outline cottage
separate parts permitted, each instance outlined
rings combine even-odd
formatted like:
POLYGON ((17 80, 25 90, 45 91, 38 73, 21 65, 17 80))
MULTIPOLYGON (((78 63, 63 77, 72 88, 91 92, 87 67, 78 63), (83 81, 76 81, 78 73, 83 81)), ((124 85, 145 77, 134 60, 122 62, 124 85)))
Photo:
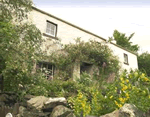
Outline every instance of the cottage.
MULTIPOLYGON (((56 44, 50 47, 52 47, 53 48, 49 48, 49 45, 52 45, 52 41, 60 39, 63 44, 67 44, 74 41, 75 38, 80 37, 81 37, 82 40, 87 41, 90 39, 95 40, 99 42, 107 42, 107 40, 95 34, 77 26, 66 21, 50 14, 43 11, 35 7, 33 7, 33 9, 30 14, 29 17, 30 18, 32 23, 36 25, 42 33, 43 38, 45 41, 42 46, 43 52, 45 49, 48 55, 51 51, 62 49, 61 48, 61 47, 56 44)), ((137 56, 136 54, 117 45, 113 42, 107 43, 111 50, 112 48, 114 54, 117 55, 121 64, 122 69, 130 70, 131 69, 138 69, 137 56)), ((76 74, 80 74, 80 65, 78 65, 77 67, 76 65, 76 70, 73 72, 76 74)), ((86 63, 84 64, 89 67, 85 68, 83 65, 81 69, 84 70, 88 69, 91 65, 86 63)), ((51 64, 47 64, 47 68, 54 69, 51 64)), ((45 65, 45 64, 47 63, 42 64, 45 65)))

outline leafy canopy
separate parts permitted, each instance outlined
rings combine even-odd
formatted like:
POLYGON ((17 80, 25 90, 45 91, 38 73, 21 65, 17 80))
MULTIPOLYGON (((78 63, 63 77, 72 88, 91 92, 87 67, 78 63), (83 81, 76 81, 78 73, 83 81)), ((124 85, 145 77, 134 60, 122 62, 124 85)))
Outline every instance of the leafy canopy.
POLYGON ((23 86, 31 81, 30 77, 32 77, 33 65, 37 60, 41 58, 41 51, 40 46, 42 42, 41 33, 36 27, 36 26, 29 22, 25 22, 24 20, 27 20, 28 16, 28 12, 31 11, 32 5, 32 1, 30 0, 1 0, 0 3, 0 8, 1 12, 0 19, 0 65, 0 71, 4 76, 4 83, 5 85, 4 90, 9 90, 18 91, 19 89, 19 85, 17 84, 22 84, 23 86), (24 77, 25 78, 27 79, 25 81, 24 77))
POLYGON ((148 76, 150 76, 150 53, 146 52, 144 53, 143 53, 140 55, 138 55, 138 62, 139 70, 140 70, 147 73, 148 76))
POLYGON ((133 32, 128 38, 125 34, 126 33, 122 33, 117 30, 114 30, 113 37, 109 37, 109 41, 111 41, 115 40, 117 42, 115 43, 121 46, 134 52, 137 52, 139 50, 139 46, 136 44, 137 45, 132 45, 132 42, 130 42, 131 38, 135 35, 134 34, 133 32))

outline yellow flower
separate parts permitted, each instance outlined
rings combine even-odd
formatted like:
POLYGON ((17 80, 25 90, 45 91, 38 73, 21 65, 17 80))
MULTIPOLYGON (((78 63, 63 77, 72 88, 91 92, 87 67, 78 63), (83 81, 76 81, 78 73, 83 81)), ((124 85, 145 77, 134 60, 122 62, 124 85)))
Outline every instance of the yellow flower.
POLYGON ((150 96, 149 94, 149 98, 150 100, 150 96))
POLYGON ((123 86, 122 91, 124 91, 128 88, 125 84, 124 87, 123 86))
POLYGON ((114 101, 115 103, 119 108, 123 106, 116 101, 114 101))
POLYGON ((142 73, 142 76, 145 77, 145 75, 146 74, 142 73))
POLYGON ((117 106, 118 104, 118 102, 116 101, 114 101, 117 106))
POLYGON ((128 88, 131 89, 131 84, 128 84, 128 88))
POLYGON ((123 78, 121 76, 120 80, 123 81, 123 78))
POLYGON ((129 94, 127 93, 125 93, 125 95, 128 99, 129 98, 129 94))
POLYGON ((149 81, 150 81, 146 76, 144 79, 146 82, 149 81))
POLYGON ((114 98, 112 97, 114 96, 110 96, 110 99, 114 98))
POLYGON ((129 83, 129 81, 130 80, 126 79, 126 82, 129 83))
POLYGON ((123 106, 121 105, 120 103, 118 106, 119 108, 123 106))
POLYGON ((119 98, 120 102, 124 103, 124 99, 123 98, 119 98))

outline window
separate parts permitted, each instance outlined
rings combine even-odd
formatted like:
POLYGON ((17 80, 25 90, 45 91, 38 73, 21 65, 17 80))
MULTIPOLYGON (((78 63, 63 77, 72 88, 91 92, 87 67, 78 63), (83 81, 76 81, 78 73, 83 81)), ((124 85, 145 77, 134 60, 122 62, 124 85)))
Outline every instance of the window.
POLYGON ((47 34, 51 36, 56 37, 57 25, 51 22, 47 21, 46 34, 47 34))
POLYGON ((128 62, 128 55, 124 53, 124 64, 128 64, 126 65, 130 64, 128 62))
POLYGON ((86 73, 90 74, 90 73, 92 69, 92 66, 94 65, 84 62, 80 65, 80 72, 82 75, 83 72, 87 72, 86 73))
POLYGON ((53 79, 54 73, 54 65, 51 64, 46 62, 40 62, 37 64, 37 68, 41 70, 45 75, 47 79, 53 79))

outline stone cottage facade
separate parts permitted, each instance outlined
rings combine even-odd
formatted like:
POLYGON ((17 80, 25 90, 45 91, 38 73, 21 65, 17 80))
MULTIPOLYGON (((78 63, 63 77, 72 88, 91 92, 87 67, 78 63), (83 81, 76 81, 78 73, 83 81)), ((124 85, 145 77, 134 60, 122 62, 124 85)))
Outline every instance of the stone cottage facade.
MULTIPOLYGON (((33 9, 29 15, 29 17, 32 23, 36 25, 42 33, 43 38, 45 41, 42 46, 43 51, 46 50, 47 54, 48 54, 54 50, 59 50, 61 47, 56 44, 52 46, 50 47, 52 48, 48 48, 50 44, 51 46, 52 44, 52 42, 58 39, 61 39, 61 41, 63 44, 67 44, 74 41, 77 37, 81 37, 81 40, 86 41, 91 40, 95 40, 99 42, 106 42, 107 40, 93 33, 72 24, 64 20, 45 12, 35 7, 33 7, 33 9)), ((126 70, 134 69, 138 69, 137 56, 136 54, 119 46, 112 42, 111 43, 107 43, 109 47, 113 50, 114 55, 117 55, 121 64, 122 69, 128 69, 126 70)), ((76 64, 74 71, 73 69, 73 74, 76 74, 78 77, 80 74, 80 65, 78 64, 76 64)), ((50 66, 46 65, 44 66, 51 69, 53 69, 53 66, 49 65, 50 66)))

